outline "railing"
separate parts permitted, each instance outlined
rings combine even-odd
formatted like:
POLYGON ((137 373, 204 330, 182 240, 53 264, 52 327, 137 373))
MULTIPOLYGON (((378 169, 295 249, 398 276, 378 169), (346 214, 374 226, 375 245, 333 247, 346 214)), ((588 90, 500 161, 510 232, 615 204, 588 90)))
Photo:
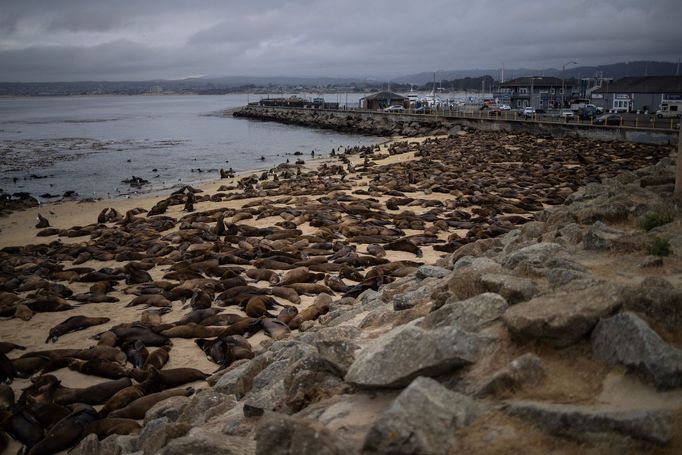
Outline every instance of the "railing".
POLYGON ((416 119, 425 118, 470 119, 492 121, 531 122, 553 124, 589 126, 597 128, 624 128, 651 131, 652 129, 674 131, 680 129, 680 119, 658 119, 655 115, 633 114, 621 114, 618 125, 600 124, 594 118, 582 119, 578 116, 572 119, 562 117, 555 113, 537 114, 529 117, 515 111, 496 111, 480 110, 468 112, 446 108, 433 108, 421 113, 411 109, 400 112, 385 112, 381 109, 375 110, 356 108, 325 109, 321 108, 302 108, 282 106, 254 106, 258 108, 277 109, 322 112, 332 112, 341 113, 348 112, 377 115, 392 116, 410 116, 416 119))

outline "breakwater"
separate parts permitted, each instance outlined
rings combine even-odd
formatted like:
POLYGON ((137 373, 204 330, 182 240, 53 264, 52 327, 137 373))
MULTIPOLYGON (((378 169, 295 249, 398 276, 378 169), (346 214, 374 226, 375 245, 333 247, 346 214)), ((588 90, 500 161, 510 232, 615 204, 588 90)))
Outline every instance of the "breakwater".
POLYGON ((573 136, 597 140, 618 141, 657 144, 674 144, 677 140, 679 130, 626 127, 602 126, 588 124, 566 123, 517 119, 504 119, 470 116, 463 116, 431 114, 395 113, 355 110, 331 110, 254 106, 247 106, 232 112, 233 117, 248 118, 318 128, 331 129, 342 132, 388 136, 400 136, 411 137, 444 134, 461 129, 492 131, 525 132, 536 134, 558 136, 573 136))

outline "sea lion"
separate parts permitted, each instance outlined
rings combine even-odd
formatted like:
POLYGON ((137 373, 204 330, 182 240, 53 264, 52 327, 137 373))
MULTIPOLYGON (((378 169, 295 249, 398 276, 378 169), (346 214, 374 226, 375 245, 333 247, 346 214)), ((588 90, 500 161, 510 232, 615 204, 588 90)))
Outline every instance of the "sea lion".
POLYGON ((135 325, 131 327, 112 328, 111 330, 117 337, 117 341, 121 344, 127 341, 139 339, 147 346, 163 346, 171 343, 167 337, 157 334, 147 327, 135 325))
POLYGON ((38 401, 36 402, 29 402, 27 409, 31 414, 44 428, 48 429, 67 416, 72 412, 72 409, 58 404, 46 401, 38 401))
POLYGON ((14 379, 16 374, 14 366, 12 362, 4 353, 0 353, 0 381, 8 384, 12 383, 14 379))
POLYGON ((329 310, 329 305, 324 302, 317 302, 301 311, 288 323, 288 327, 292 330, 299 329, 301 324, 306 321, 311 320, 315 320, 320 316, 327 313, 329 310))
POLYGON ((282 278, 278 284, 278 286, 284 286, 297 283, 313 283, 324 278, 325 274, 323 273, 313 273, 309 272, 307 268, 302 267, 302 268, 293 269, 285 273, 282 278))
POLYGON ((0 383, 0 410, 5 410, 9 409, 14 406, 15 402, 15 397, 13 389, 5 383, 0 383))
POLYGON ((106 331, 98 335, 98 341, 97 346, 105 346, 112 347, 116 346, 117 342, 117 337, 112 331, 106 331))
POLYGON ((142 367, 149 355, 149 352, 142 341, 138 339, 139 340, 129 341, 124 343, 121 348, 125 354, 128 360, 134 367, 138 368, 142 367))
POLYGON ((6 354, 12 351, 13 350, 24 350, 27 348, 24 346, 9 342, 0 342, 0 353, 6 354))
POLYGON ((38 223, 34 226, 39 229, 50 227, 50 223, 49 222, 45 217, 38 213, 37 216, 38 223))
POLYGON ((261 321, 263 329, 266 335, 275 340, 280 340, 288 337, 291 331, 286 322, 282 321, 278 319, 270 319, 266 318, 261 321))
POLYGON ((144 325, 152 327, 160 325, 162 322, 162 315, 166 312, 167 308, 161 309, 148 309, 143 311, 140 318, 140 322, 144 325))
POLYGON ((208 359, 216 363, 223 369, 227 367, 236 360, 253 358, 254 354, 250 345, 246 339, 240 336, 226 336, 220 337, 213 340, 199 339, 194 341, 204 352, 208 359))
POLYGON ((378 244, 371 244, 367 246, 367 253, 376 257, 381 258, 385 257, 386 256, 386 252, 384 248, 380 245, 378 244))
POLYGON ((192 368, 177 368, 173 369, 168 369, 159 371, 160 381, 164 388, 174 388, 192 382, 206 379, 209 375, 200 371, 200 370, 192 368))
POLYGON ((63 298, 53 295, 44 296, 44 295, 26 303, 26 305, 32 312, 54 312, 67 311, 75 308, 71 304, 70 306, 63 298))
POLYGON ((129 378, 125 377, 116 380, 106 381, 89 387, 79 388, 58 387, 55 391, 53 397, 54 402, 59 404, 66 405, 76 403, 82 403, 92 405, 98 405, 106 403, 114 394, 123 389, 130 386, 132 382, 129 378))
POLYGON ((73 360, 69 363, 68 368, 74 371, 77 371, 83 374, 101 377, 109 379, 120 379, 129 375, 129 370, 123 367, 119 363, 103 360, 91 360, 85 361, 77 360, 73 360))
POLYGON ((286 324, 288 324, 290 320, 298 314, 298 310, 296 307, 290 306, 285 306, 280 312, 277 317, 277 319, 285 323, 286 324))
POLYGON ((102 360, 114 362, 124 365, 127 359, 126 354, 116 347, 104 346, 98 346, 100 345, 89 348, 80 350, 76 350, 68 356, 81 360, 102 360))
POLYGON ((59 337, 71 332, 78 331, 97 325, 103 324, 110 321, 110 318, 102 317, 90 317, 79 315, 77 316, 71 316, 64 321, 50 329, 49 334, 45 342, 46 343, 52 341, 53 343, 57 341, 59 337))
POLYGON ((142 369, 146 370, 150 368, 155 368, 159 370, 168 362, 169 356, 170 346, 163 346, 150 353, 144 363, 142 369))
POLYGON ((260 324, 258 319, 247 317, 245 317, 224 328, 218 336, 242 335, 247 337, 254 334, 260 330, 260 324))
POLYGON ((339 292, 345 292, 351 287, 344 283, 340 277, 333 275, 327 275, 324 280, 324 284, 334 291, 339 292))
POLYGON ((90 422, 85 429, 85 435, 90 434, 96 434, 99 441, 113 434, 124 435, 135 434, 139 432, 141 428, 141 424, 132 419, 124 418, 113 418, 107 417, 90 422))
POLYGON ((214 297, 213 293, 207 291, 202 289, 197 288, 193 290, 193 294, 190 300, 189 304, 191 308, 196 310, 201 309, 206 309, 210 308, 213 302, 214 297))
POLYGON ((275 318, 275 316, 268 312, 269 309, 273 309, 274 307, 279 305, 276 300, 269 296, 254 296, 249 299, 243 311, 249 316, 254 318, 258 318, 262 316, 266 316, 270 318, 275 318))
POLYGON ((187 324, 175 326, 161 332, 161 335, 170 338, 193 338, 214 337, 219 335, 224 329, 221 327, 211 327, 194 323, 189 323, 187 324))
POLYGON ((199 323, 203 320, 216 315, 225 310, 221 308, 208 308, 206 309, 196 309, 188 313, 184 317, 177 321, 172 324, 177 325, 181 325, 189 323, 199 323))
POLYGON ((15 306, 14 317, 26 321, 31 320, 35 313, 25 304, 19 304, 15 306))
POLYGON ((146 308, 153 307, 161 308, 166 307, 172 307, 172 302, 162 295, 156 294, 146 294, 135 297, 131 302, 126 305, 126 307, 131 307, 145 304, 146 308))
POLYGON ((364 279, 363 275, 353 267, 347 264, 343 264, 339 270, 337 275, 341 278, 349 279, 353 281, 359 282, 364 279))
POLYGON ((325 285, 314 283, 295 283, 285 286, 292 289, 293 289, 300 295, 316 295, 322 293, 326 293, 330 295, 335 295, 333 291, 325 285))
POLYGON ((27 411, 23 409, 18 409, 5 418, 2 426, 4 430, 14 439, 22 443, 28 451, 37 443, 44 438, 45 431, 42 425, 27 411))
POLYGON ((100 416, 105 417, 112 411, 123 408, 137 399, 151 393, 157 392, 163 388, 163 384, 160 377, 159 372, 156 368, 151 367, 146 372, 144 376, 143 381, 138 384, 127 387, 118 391, 107 401, 99 412, 100 416))
POLYGON ((208 317, 198 322, 202 325, 207 326, 227 326, 232 324, 242 319, 244 317, 238 314, 228 313, 223 313, 208 317))
POLYGON ((89 405, 85 405, 80 409, 76 410, 58 422, 46 433, 44 438, 33 446, 28 452, 28 455, 50 455, 59 451, 67 449, 76 444, 86 434, 85 430, 87 425, 99 418, 97 411, 89 405))
POLYGON ((113 418, 134 419, 143 419, 147 411, 157 403, 171 397, 180 396, 190 396, 194 393, 194 389, 190 387, 180 389, 178 388, 166 390, 144 396, 135 400, 126 406, 110 413, 109 417, 113 418))
POLYGON ((114 288, 113 283, 110 281, 99 281, 95 283, 94 283, 89 287, 89 291, 93 293, 100 293, 105 294, 113 290, 114 288))
POLYGON ((300 304, 301 300, 299 294, 293 289, 286 287, 272 287, 271 290, 271 294, 277 297, 283 298, 295 304, 300 304))
POLYGON ((76 294, 71 297, 70 298, 81 303, 114 303, 121 301, 117 297, 111 296, 101 292, 94 292, 89 292, 76 294))
POLYGON ((423 254, 420 248, 411 241, 406 239, 401 239, 388 243, 383 246, 385 250, 402 251, 412 253, 419 257, 423 257, 423 254))
POLYGON ((279 283, 280 279, 279 275, 275 272, 271 270, 264 269, 260 269, 256 268, 245 271, 246 276, 256 281, 267 281, 272 284, 276 284, 279 283))

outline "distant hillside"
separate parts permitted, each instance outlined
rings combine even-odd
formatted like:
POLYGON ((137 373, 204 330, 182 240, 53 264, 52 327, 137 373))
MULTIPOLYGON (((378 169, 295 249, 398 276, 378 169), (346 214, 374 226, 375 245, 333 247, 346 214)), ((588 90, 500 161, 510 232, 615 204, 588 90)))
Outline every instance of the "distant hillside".
MULTIPOLYGON (((577 78, 592 77, 601 73, 601 77, 610 77, 616 79, 628 76, 661 75, 675 75, 679 64, 670 62, 640 61, 593 66, 577 66, 571 65, 565 69, 565 78, 573 77, 577 78)), ((478 77, 488 75, 500 81, 501 76, 501 68, 494 69, 484 69, 441 71, 436 72, 436 81, 445 80, 460 79, 468 77, 478 77)), ((561 77, 561 68, 530 69, 526 68, 505 68, 504 76, 506 80, 518 77, 537 75, 561 77)), ((433 81, 434 73, 430 71, 394 78, 394 82, 413 84, 425 84, 433 81)))

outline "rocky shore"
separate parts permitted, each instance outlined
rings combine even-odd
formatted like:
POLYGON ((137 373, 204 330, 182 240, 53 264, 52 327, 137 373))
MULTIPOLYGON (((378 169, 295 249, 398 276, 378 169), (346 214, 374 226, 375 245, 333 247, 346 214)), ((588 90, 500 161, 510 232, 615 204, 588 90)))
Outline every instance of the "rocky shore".
POLYGON ((62 389, 40 386, 52 374, 70 388, 108 383, 74 361, 99 333, 98 347, 105 346, 103 332, 115 333, 109 346, 117 352, 132 340, 127 329, 143 330, 147 340, 172 339, 169 364, 155 369, 124 360, 124 378, 147 405, 130 399, 143 414, 137 415, 110 396, 90 411, 72 405, 63 411, 67 422, 86 410, 92 421, 75 432, 73 454, 251 454, 328 454, 565 453, 680 453, 682 442, 682 226, 679 206, 673 199, 673 148, 501 133, 460 133, 448 138, 397 142, 378 148, 357 148, 314 170, 288 165, 238 180, 231 179, 207 192, 188 188, 143 209, 107 210, 91 225, 42 227, 37 235, 50 243, 9 246, 0 251, 3 316, 15 318, 0 322, 1 341, 26 345, 26 351, 6 351, 14 371, 18 411, 37 414, 36 403, 57 403, 62 389), (62 335, 54 345, 62 351, 45 354, 42 340, 56 323, 73 314, 111 317, 109 322, 62 335), (226 316, 221 306, 236 316, 227 324, 201 323, 207 309, 226 316), (214 373, 179 382, 170 371, 179 367, 214 373), (118 300, 95 304, 92 287, 105 289, 104 281, 113 285, 100 294, 118 300), (44 312, 47 301, 72 305, 62 313, 44 312), (202 352, 200 338, 223 348, 202 352), (34 357, 43 352, 32 371, 21 358, 34 357), (150 309, 139 311, 134 301, 146 301, 150 309))

